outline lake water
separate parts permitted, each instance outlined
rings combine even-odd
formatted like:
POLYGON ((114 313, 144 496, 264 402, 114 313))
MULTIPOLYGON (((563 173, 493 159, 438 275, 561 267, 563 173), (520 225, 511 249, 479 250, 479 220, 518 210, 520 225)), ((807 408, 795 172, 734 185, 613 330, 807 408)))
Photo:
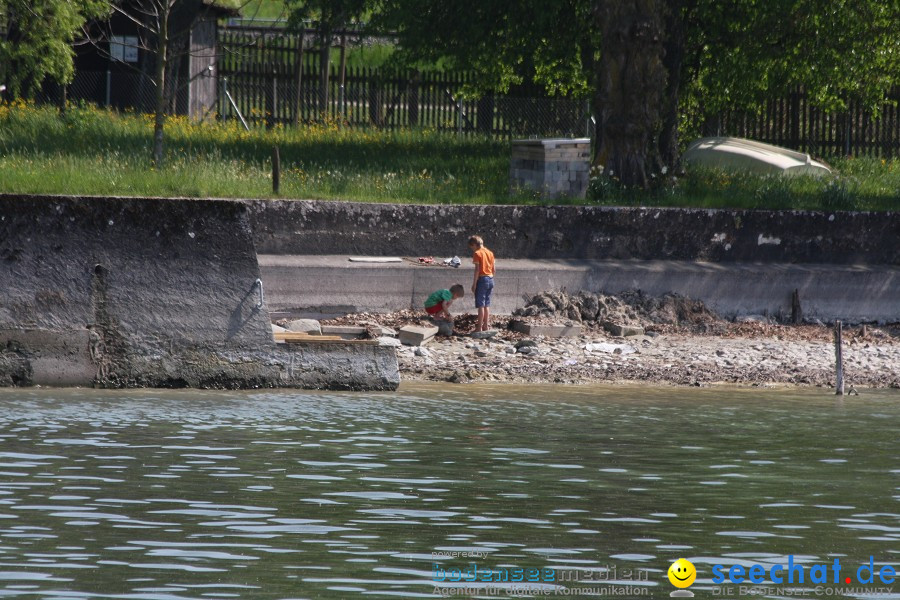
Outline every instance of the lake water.
MULTIPOLYGON (((791 554, 799 563, 830 563, 836 558, 854 569, 874 555, 875 564, 900 566, 900 393, 870 392, 838 401, 825 390, 761 390, 606 387, 421 385, 390 393, 0 390, 0 597, 56 599, 107 598, 157 599, 438 597, 437 592, 499 597, 524 588, 514 583, 483 584, 474 591, 435 578, 475 563, 479 569, 535 568, 576 574, 580 582, 533 583, 526 596, 545 590, 558 596, 580 587, 591 596, 610 595, 597 583, 661 599, 674 590, 664 575, 671 561, 683 556, 693 561, 700 575, 691 590, 699 597, 712 597, 712 564, 783 564, 791 554), (478 552, 478 557, 451 557, 452 552, 478 552)), ((821 598, 810 584, 797 597, 821 598)), ((879 598, 900 598, 899 584, 879 598)), ((868 597, 866 593, 844 592, 837 597, 868 597)))

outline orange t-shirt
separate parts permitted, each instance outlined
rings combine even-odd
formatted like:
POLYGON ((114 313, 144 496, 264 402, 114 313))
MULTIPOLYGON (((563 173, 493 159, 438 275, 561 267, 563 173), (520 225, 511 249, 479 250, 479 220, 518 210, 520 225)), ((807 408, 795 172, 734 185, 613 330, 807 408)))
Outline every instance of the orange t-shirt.
POLYGON ((494 277, 494 254, 484 246, 473 253, 473 262, 477 265, 478 273, 478 277, 487 276, 494 277))

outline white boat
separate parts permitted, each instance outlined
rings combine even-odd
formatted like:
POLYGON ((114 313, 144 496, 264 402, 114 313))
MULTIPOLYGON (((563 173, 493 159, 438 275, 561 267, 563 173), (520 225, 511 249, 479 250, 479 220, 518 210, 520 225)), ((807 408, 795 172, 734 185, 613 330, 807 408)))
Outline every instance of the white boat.
POLYGON ((810 155, 777 146, 740 138, 726 137, 708 137, 692 142, 681 158, 686 167, 699 166, 734 171, 744 171, 761 174, 773 174, 817 176, 823 176, 831 173, 831 169, 823 163, 813 160, 810 155))

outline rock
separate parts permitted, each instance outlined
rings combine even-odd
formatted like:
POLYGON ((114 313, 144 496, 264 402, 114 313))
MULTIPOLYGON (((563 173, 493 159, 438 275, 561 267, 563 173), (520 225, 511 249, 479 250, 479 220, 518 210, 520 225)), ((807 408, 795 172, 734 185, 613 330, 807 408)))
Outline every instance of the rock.
POLYGON ((453 383, 462 383, 465 378, 464 374, 458 371, 456 371, 447 378, 447 381, 453 383))
POLYGON ((434 325, 438 328, 437 335, 448 337, 452 336, 453 332, 453 324, 447 321, 437 320, 433 320, 434 325))
POLYGON ((469 335, 475 339, 484 339, 491 338, 497 335, 498 331, 496 330, 486 330, 488 331, 474 332, 469 335))
POLYGON ((474 352, 475 357, 483 358, 488 356, 487 352, 480 350, 478 350, 474 352))
POLYGON ((516 352, 516 348, 514 347, 508 347, 504 349, 507 354, 515 354, 516 352))
POLYGON ((644 335, 644 328, 637 326, 620 324, 609 321, 603 321, 601 324, 611 335, 621 337, 626 337, 640 335, 644 335))
POLYGON ((402 344, 413 346, 419 346, 426 343, 438 333, 438 328, 433 326, 429 327, 406 326, 400 329, 398 337, 402 344))
POLYGON ((414 351, 414 355, 422 357, 426 357, 426 358, 431 356, 431 354, 427 349, 420 347, 416 347, 414 351))
POLYGON ((537 343, 532 340, 519 340, 515 345, 515 349, 517 350, 524 347, 537 347, 537 343))
POLYGON ((378 337, 388 336, 395 337, 397 336, 397 331, 392 328, 375 324, 370 326, 371 331, 378 337))
POLYGON ((538 354, 539 350, 536 346, 524 346, 517 349, 517 352, 526 355, 538 354))
POLYGON ((289 321, 286 325, 286 329, 291 332, 306 333, 317 335, 322 333, 319 321, 311 319, 296 319, 289 321))
POLYGON ((288 331, 286 328, 279 326, 275 324, 272 324, 272 332, 275 333, 282 333, 288 331))
POLYGON ((380 346, 399 347, 401 346, 401 341, 394 337, 383 336, 376 339, 380 346))

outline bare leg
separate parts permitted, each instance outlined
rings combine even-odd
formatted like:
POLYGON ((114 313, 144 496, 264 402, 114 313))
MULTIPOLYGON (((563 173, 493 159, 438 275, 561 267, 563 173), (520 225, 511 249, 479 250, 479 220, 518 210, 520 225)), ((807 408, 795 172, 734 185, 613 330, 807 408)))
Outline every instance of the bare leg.
POLYGON ((483 331, 489 331, 489 315, 490 311, 489 307, 484 307, 483 311, 483 317, 481 325, 483 331))
POLYGON ((475 329, 476 332, 484 331, 483 327, 485 307, 480 307, 476 310, 478 311, 477 317, 477 321, 475 329))

